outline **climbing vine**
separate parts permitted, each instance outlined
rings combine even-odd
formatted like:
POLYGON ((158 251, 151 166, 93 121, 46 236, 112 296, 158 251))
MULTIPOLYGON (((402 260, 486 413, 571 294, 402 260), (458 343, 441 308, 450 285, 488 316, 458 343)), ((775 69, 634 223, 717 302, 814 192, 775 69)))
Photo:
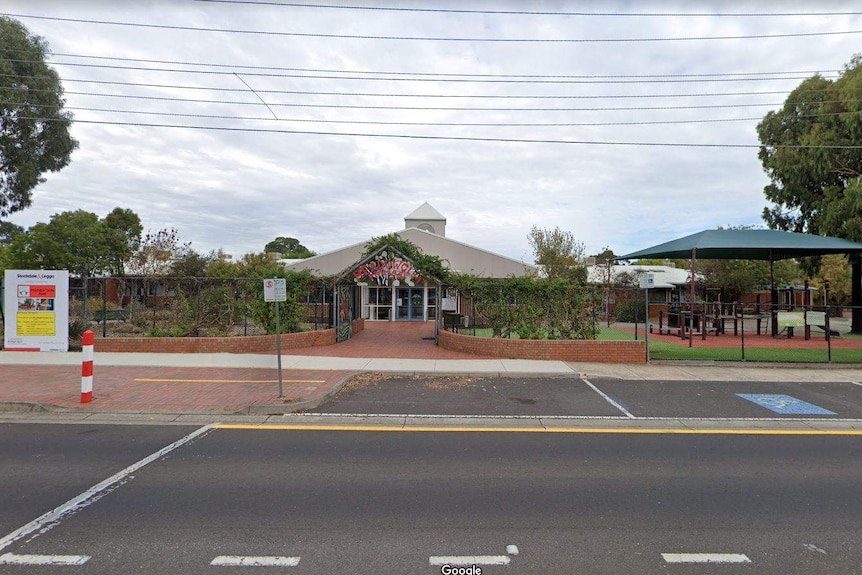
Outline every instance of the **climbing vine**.
POLYGON ((597 298, 595 289, 585 283, 562 278, 540 278, 532 276, 490 279, 467 275, 452 274, 448 282, 472 302, 474 322, 491 328, 493 337, 508 338, 516 335, 522 339, 595 339, 595 330, 592 315, 592 307, 597 298))

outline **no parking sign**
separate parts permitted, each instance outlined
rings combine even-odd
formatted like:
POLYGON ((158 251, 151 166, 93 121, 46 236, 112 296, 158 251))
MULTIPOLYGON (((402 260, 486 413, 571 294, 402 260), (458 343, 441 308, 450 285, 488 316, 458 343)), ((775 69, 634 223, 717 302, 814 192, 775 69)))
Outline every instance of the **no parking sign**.
MULTIPOLYGON (((265 302, 283 302, 287 300, 286 293, 286 278, 268 278, 263 280, 264 288, 264 296, 265 302)), ((281 354, 281 333, 279 311, 279 306, 275 305, 275 311, 277 360, 279 397, 283 397, 283 384, 281 354)))
POLYGON ((286 301, 286 282, 285 278, 269 278, 264 280, 264 296, 265 302, 279 302, 286 301))

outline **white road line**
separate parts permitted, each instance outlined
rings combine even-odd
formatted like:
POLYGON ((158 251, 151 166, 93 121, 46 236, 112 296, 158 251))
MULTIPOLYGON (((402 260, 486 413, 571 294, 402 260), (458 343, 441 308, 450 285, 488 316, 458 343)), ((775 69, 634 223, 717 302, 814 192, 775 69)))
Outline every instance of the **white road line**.
POLYGON ((429 565, 434 566, 441 566, 445 565, 458 566, 487 565, 508 565, 511 559, 505 555, 498 556, 433 556, 429 557, 429 565))
POLYGON ((34 566, 38 565, 55 566, 77 566, 82 565, 90 559, 90 556, 69 555, 18 555, 10 553, 0 555, 0 565, 25 565, 34 566))
POLYGON ((631 419, 636 419, 636 417, 627 410, 621 405, 599 389, 589 381, 585 377, 580 379, 585 383, 601 396, 608 402, 619 410, 627 417, 631 419))
POLYGON ((849 382, 854 385, 861 386, 862 386, 862 383, 857 382, 853 381, 849 382))
POLYGON ((723 554, 717 553, 662 553, 662 556, 667 563, 737 563, 751 563, 751 561, 745 554, 733 554, 727 553, 723 554))
POLYGON ((210 564, 214 566, 231 566, 235 567, 240 566, 279 567, 294 567, 298 565, 300 561, 301 557, 265 556, 217 556, 210 564))
POLYGON ((207 425, 189 434, 119 472, 56 508, 46 513, 0 539, 0 550, 5 549, 17 541, 33 533, 41 535, 58 525, 63 519, 74 514, 93 503, 120 485, 137 470, 162 457, 168 453, 213 429, 213 425, 207 425))

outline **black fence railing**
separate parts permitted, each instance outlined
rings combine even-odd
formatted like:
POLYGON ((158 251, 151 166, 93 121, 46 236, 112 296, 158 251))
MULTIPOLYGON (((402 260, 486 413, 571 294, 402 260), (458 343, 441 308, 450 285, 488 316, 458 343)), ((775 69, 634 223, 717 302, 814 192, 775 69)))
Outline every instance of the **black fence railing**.
MULTIPOLYGON (((853 333, 853 312, 862 313, 862 307, 839 305, 797 305, 786 303, 773 305, 767 302, 697 302, 693 307, 686 303, 656 301, 646 302, 644 292, 640 291, 607 316, 597 307, 590 320, 593 338, 608 340, 647 339, 650 360, 751 361, 795 363, 862 363, 862 333, 853 333)), ((485 337, 500 337, 500 329, 494 330, 492 323, 478 314, 461 314, 447 313, 442 316, 441 328, 464 334, 485 337)), ((504 331, 502 337, 519 338, 518 330, 504 331)))
MULTIPOLYGON (((249 336, 266 334, 267 330, 260 316, 260 305, 262 301, 262 280, 255 278, 184 278, 109 277, 71 280, 69 313, 70 337, 74 338, 85 329, 91 329, 103 337, 148 335, 203 336, 249 336)), ((323 284, 317 283, 295 301, 303 329, 323 329, 331 326, 330 309, 331 294, 323 284)))

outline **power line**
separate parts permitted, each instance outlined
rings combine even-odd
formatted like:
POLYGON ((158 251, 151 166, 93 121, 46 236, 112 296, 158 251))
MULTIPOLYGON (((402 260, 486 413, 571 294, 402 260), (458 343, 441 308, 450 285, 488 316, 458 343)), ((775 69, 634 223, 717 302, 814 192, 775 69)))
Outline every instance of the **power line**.
MULTIPOLYGON (((348 132, 330 132, 276 129, 168 124, 87 120, 74 120, 78 123, 135 127, 170 128, 235 132, 335 136, 385 138, 430 140, 511 143, 525 143, 581 145, 620 146, 689 148, 762 148, 761 144, 726 144, 610 141, 570 140, 535 139, 487 137, 453 136, 348 132)), ((792 149, 838 149, 857 150, 862 149, 862 145, 781 145, 765 147, 792 149)), ((24 119, 40 121, 57 121, 53 118, 24 117, 24 119)))
MULTIPOLYGON (((399 106, 354 105, 340 104, 320 104, 267 102, 266 104, 259 102, 220 100, 211 100, 162 96, 151 96, 116 94, 104 94, 88 92, 66 91, 67 94, 100 97, 133 99, 190 103, 223 104, 239 106, 256 106, 267 105, 277 107, 298 107, 303 108, 381 110, 466 111, 472 112, 493 111, 540 112, 593 111, 640 111, 663 110, 707 109, 728 108, 773 107, 783 106, 783 103, 728 104, 693 105, 689 106, 668 106, 602 107, 588 108, 566 107, 549 107, 545 108, 523 107, 517 108, 507 107, 399 106)), ((839 103, 839 101, 818 101, 817 104, 830 103, 839 103)))
MULTIPOLYGON (((705 79, 684 78, 680 79, 652 79, 647 82, 639 78, 606 80, 600 79, 574 80, 570 79, 491 79, 487 78, 471 79, 460 78, 396 77, 339 76, 307 74, 272 73, 248 72, 242 71, 243 76, 274 78, 293 78, 339 80, 383 81, 406 82, 517 84, 579 85, 598 84, 690 83, 701 82, 736 82, 806 80, 807 76, 773 76, 762 78, 741 77, 737 78, 722 77, 705 79)), ((58 62, 50 62, 54 65, 117 70, 124 70, 222 76, 232 76, 235 71, 201 70, 194 70, 175 68, 153 68, 130 66, 58 62)))
MULTIPOLYGON (((173 117, 251 121, 310 123, 403 126, 448 127, 587 127, 614 126, 661 125, 704 123, 716 123, 750 121, 759 121, 761 117, 686 120, 648 121, 620 122, 578 122, 536 123, 500 122, 405 122, 361 120, 347 120, 341 119, 335 120, 300 118, 284 118, 235 116, 212 114, 197 114, 101 108, 78 107, 73 106, 63 108, 70 111, 81 111, 173 117)), ((838 113, 816 115, 816 116, 833 115, 838 115, 838 113)))
MULTIPOLYGON (((790 93, 786 90, 766 91, 725 92, 652 94, 573 95, 569 94, 555 95, 505 94, 453 94, 409 93, 357 92, 342 92, 299 90, 256 89, 255 92, 265 94, 364 97, 399 98, 464 99, 632 99, 724 97, 774 95, 786 95, 790 93)), ((176 84, 163 84, 101 80, 78 78, 63 78, 63 83, 82 83, 147 88, 242 93, 249 92, 245 89, 210 86, 199 86, 176 84)), ((18 76, 13 74, 0 74, 0 78, 18 76)), ((823 92, 827 89, 807 90, 807 92, 823 92)), ((39 75, 33 78, 40 79, 39 75)))
POLYGON ((4 16, 15 18, 25 18, 63 22, 131 27, 180 31, 210 32, 255 35, 312 38, 367 40, 408 41, 513 43, 629 43, 736 40, 817 37, 861 34, 862 30, 818 32, 799 32, 791 33, 712 36, 632 38, 597 38, 593 39, 579 38, 489 38, 467 37, 397 36, 346 34, 335 34, 271 31, 153 24, 86 19, 55 17, 5 13, 4 16))
MULTIPOLYGON (((445 73, 357 70, 337 70, 331 69, 263 66, 253 66, 245 64, 223 64, 167 60, 103 56, 63 53, 52 53, 56 57, 66 57, 129 62, 149 63, 203 67, 228 68, 232 71, 239 70, 261 70, 343 74, 387 75, 396 76, 402 75, 439 77, 502 78, 539 79, 545 78, 562 79, 624 79, 689 78, 740 77, 779 75, 807 75, 827 73, 842 73, 841 69, 829 70, 765 72, 701 73, 677 74, 637 74, 615 75, 560 75, 445 73)), ((60 62, 52 62, 58 65, 72 64, 60 62)), ((15 60, 22 62, 34 62, 26 60, 15 60)), ((134 69, 151 69, 143 67, 134 69)))
MULTIPOLYGON (((740 122, 745 121, 761 121, 763 117, 722 118, 702 119, 633 121, 617 122, 453 122, 422 122, 331 119, 245 116, 218 114, 184 113, 159 111, 130 110, 111 108, 99 108, 79 106, 65 106, 64 110, 140 115, 250 121, 271 121, 307 123, 377 125, 441 127, 589 127, 614 126, 663 125, 684 124, 740 122)), ((794 116, 800 118, 813 118, 830 117, 862 113, 862 112, 831 112, 827 113, 801 114, 794 116)), ((51 106, 7 101, 0 104, 14 107, 25 106, 32 108, 45 108, 51 106)))
POLYGON ((460 14, 548 16, 564 16, 637 17, 781 17, 858 15, 862 12, 813 12, 791 13, 652 13, 587 12, 496 10, 391 7, 323 4, 314 4, 257 0, 195 0, 199 2, 245 5, 310 8, 405 12, 460 14))

